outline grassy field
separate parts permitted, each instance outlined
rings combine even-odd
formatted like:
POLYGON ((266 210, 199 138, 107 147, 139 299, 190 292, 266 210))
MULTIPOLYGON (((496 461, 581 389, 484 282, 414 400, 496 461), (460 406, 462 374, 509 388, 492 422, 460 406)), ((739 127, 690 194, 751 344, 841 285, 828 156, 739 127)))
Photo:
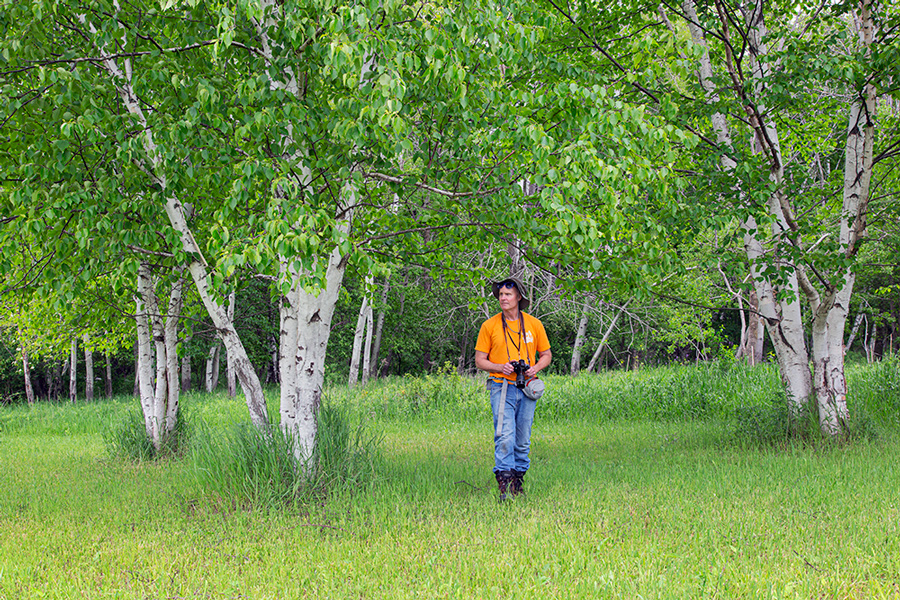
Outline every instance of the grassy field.
MULTIPOLYGON (((555 393, 537 412, 526 498, 498 504, 493 483, 491 425, 476 382, 454 377, 407 378, 374 385, 358 394, 329 389, 332 401, 350 406, 383 436, 377 477, 362 489, 344 490, 302 506, 263 508, 215 495, 200 483, 192 457, 138 465, 109 455, 102 434, 137 403, 124 398, 83 406, 3 407, 0 415, 0 598, 900 598, 900 444, 885 404, 900 401, 894 372, 873 373, 861 367, 855 374, 858 410, 876 416, 878 437, 866 436, 842 445, 750 442, 736 434, 745 415, 749 382, 729 395, 714 391, 736 386, 732 374, 686 369, 645 373, 639 386, 625 374, 549 382, 555 393), (661 411, 642 398, 612 392, 630 387, 658 399, 691 383, 718 379, 661 411), (628 408, 618 419, 600 396, 628 408)), ((242 402, 221 396, 187 395, 183 402, 191 418, 219 427, 244 416, 242 402)), ((764 379, 754 395, 763 398, 775 388, 759 371, 748 376, 764 379)))

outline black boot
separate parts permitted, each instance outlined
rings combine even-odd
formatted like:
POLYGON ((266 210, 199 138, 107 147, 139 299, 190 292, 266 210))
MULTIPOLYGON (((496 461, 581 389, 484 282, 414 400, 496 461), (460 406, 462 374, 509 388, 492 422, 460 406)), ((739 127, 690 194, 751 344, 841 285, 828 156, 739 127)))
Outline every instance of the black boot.
POLYGON ((523 481, 526 471, 512 470, 512 478, 509 486, 509 490, 513 497, 518 496, 524 494, 523 485, 523 481))
POLYGON ((503 501, 507 499, 507 492, 513 479, 513 471, 498 471, 494 473, 498 484, 499 494, 499 500, 503 501))

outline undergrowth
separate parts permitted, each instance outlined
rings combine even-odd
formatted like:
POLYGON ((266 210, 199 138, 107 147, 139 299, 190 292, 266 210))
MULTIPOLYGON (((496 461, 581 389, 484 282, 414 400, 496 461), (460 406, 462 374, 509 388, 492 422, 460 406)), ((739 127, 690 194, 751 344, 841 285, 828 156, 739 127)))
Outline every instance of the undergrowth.
POLYGON ((109 455, 137 462, 165 459, 181 456, 186 452, 190 439, 190 418, 183 407, 180 411, 173 430, 161 438, 159 448, 155 447, 147 433, 144 418, 140 410, 132 410, 123 417, 120 422, 108 428, 102 435, 109 455))
POLYGON ((313 456, 306 459, 297 456, 298 440, 294 434, 277 426, 257 427, 245 422, 236 422, 224 430, 207 426, 200 426, 193 445, 193 463, 198 480, 205 489, 217 496, 255 505, 272 507, 315 499, 334 492, 357 489, 372 481, 379 455, 380 437, 371 433, 362 420, 354 429, 348 412, 344 409, 324 404, 317 413, 317 439, 313 456))

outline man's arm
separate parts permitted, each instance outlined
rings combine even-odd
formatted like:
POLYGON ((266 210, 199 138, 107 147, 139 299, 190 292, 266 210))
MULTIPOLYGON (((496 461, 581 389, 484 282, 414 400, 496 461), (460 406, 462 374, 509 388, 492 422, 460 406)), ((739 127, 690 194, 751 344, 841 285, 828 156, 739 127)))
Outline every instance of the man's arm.
MULTIPOLYGON (((475 364, 478 369, 491 373, 502 373, 508 375, 514 372, 512 365, 508 362, 500 364, 489 361, 487 353, 482 351, 475 351, 475 364)), ((543 359, 543 354, 541 358, 543 359)))
MULTIPOLYGON (((538 360, 535 365, 534 365, 526 371, 526 377, 532 377, 536 376, 538 372, 550 365, 552 357, 552 351, 549 349, 541 353, 538 360)), ((477 365, 477 358, 476 363, 477 365)))

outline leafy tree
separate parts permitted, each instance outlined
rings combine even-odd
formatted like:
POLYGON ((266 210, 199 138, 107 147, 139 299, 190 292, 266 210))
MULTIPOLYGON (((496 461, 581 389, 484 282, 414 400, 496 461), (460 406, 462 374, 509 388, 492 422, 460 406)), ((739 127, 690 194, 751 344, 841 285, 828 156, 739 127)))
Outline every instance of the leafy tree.
POLYGON ((527 259, 550 273, 562 262, 582 271, 604 272, 624 286, 641 288, 674 263, 673 230, 660 224, 676 218, 680 205, 673 193, 673 140, 690 145, 693 139, 646 110, 625 105, 610 74, 560 60, 544 42, 549 29, 559 26, 531 4, 498 5, 481 1, 426 4, 244 1, 236 2, 170 1, 146 8, 103 0, 89 5, 60 0, 29 4, 5 2, 0 8, 4 135, 3 142, 4 198, 12 221, 48 242, 46 279, 60 282, 68 270, 82 278, 114 261, 123 282, 136 282, 142 264, 152 260, 172 273, 184 268, 235 364, 254 424, 268 422, 260 382, 223 301, 238 279, 259 275, 271 281, 279 298, 281 426, 295 434, 298 455, 310 457, 333 315, 348 265, 377 278, 382 263, 410 264, 427 249, 426 269, 447 279, 468 276, 441 260, 462 248, 483 249, 498 242, 518 244, 527 259), (540 192, 525 196, 520 182, 531 181, 540 192))
POLYGON ((581 59, 623 78, 622 95, 631 106, 642 107, 695 134, 703 143, 681 163, 690 182, 688 207, 676 221, 698 232, 713 228, 734 232, 734 241, 743 247, 758 301, 792 405, 796 410, 814 397, 823 433, 838 436, 848 423, 842 341, 856 273, 856 255, 865 236, 875 172, 888 173, 893 167, 894 132, 876 112, 876 96, 893 92, 897 60, 896 18, 892 7, 871 1, 818 5, 706 2, 663 3, 661 7, 636 2, 610 8, 587 3, 576 13, 566 5, 548 0, 548 6, 571 23, 571 35, 592 50, 581 59), (804 328, 803 301, 811 313, 810 328, 804 328), (618 23, 612 36, 598 24, 618 23), (883 136, 876 147, 875 134, 883 136))

